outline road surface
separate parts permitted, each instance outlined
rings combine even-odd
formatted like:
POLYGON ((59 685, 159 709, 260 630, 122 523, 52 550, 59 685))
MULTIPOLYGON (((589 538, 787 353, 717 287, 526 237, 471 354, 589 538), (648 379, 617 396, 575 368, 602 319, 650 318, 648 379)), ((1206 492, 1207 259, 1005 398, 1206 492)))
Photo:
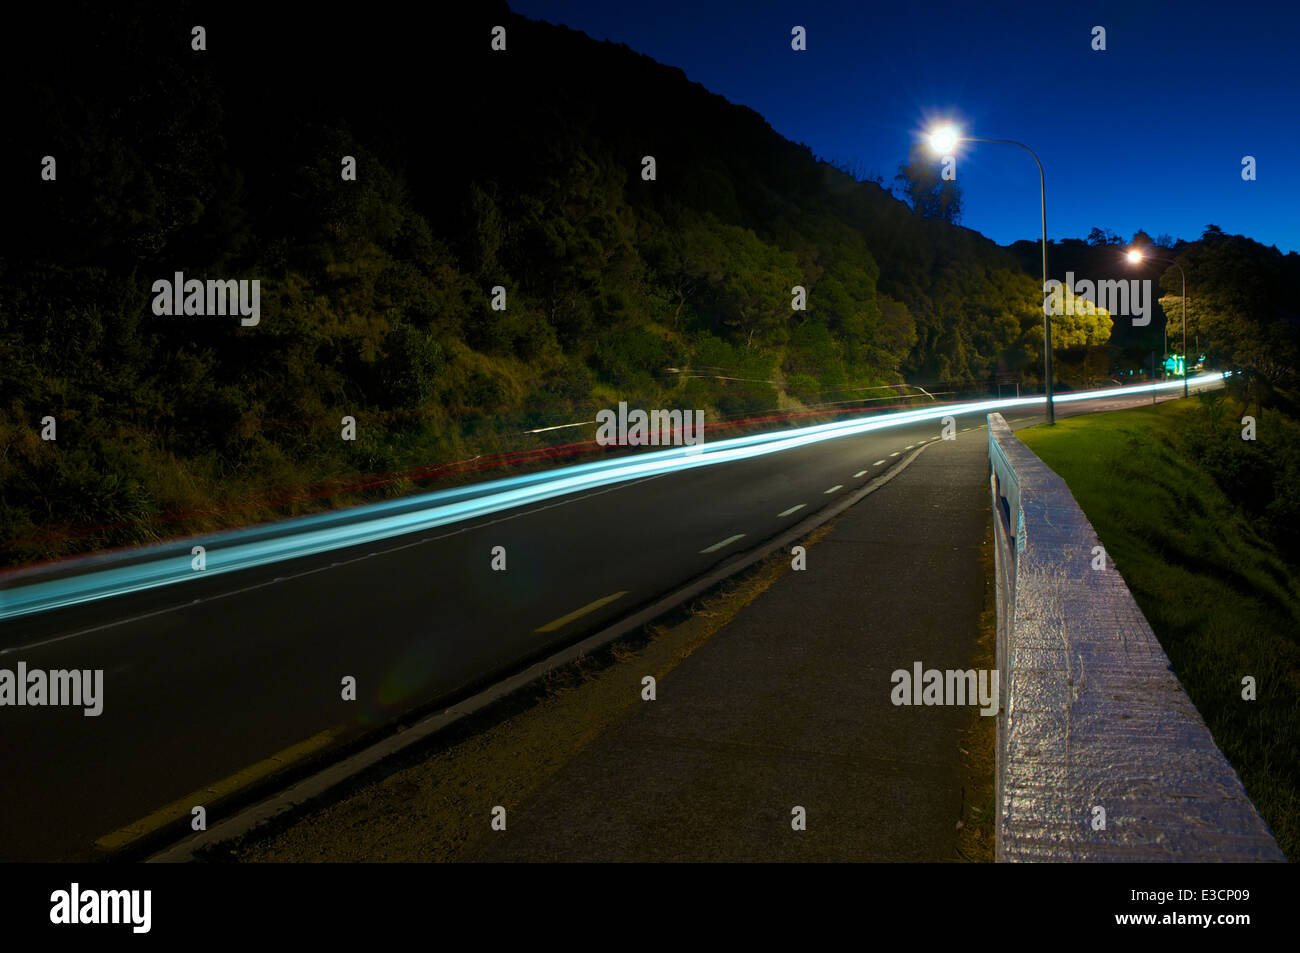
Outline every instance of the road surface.
MULTIPOLYGON (((33 614, 0 623, 0 669, 104 669, 103 713, 87 718, 80 708, 0 707, 0 759, 8 774, 0 802, 0 859, 10 861, 82 859, 97 855, 95 844, 121 846, 131 835, 119 833, 158 809, 296 746, 295 753, 345 744, 421 706, 452 698, 596 630, 758 544, 893 465, 908 448, 939 437, 939 421, 927 421, 800 446, 769 455, 654 475, 382 541, 33 614), (492 569, 493 548, 505 548, 506 571, 492 569), (356 679, 356 701, 342 698, 346 677, 356 679)), ((1151 400, 1146 396, 1058 405, 1058 415, 1137 405, 1151 400)), ((863 575, 880 600, 917 598, 883 577, 863 575)), ((958 431, 984 426, 984 412, 955 414, 958 431)))

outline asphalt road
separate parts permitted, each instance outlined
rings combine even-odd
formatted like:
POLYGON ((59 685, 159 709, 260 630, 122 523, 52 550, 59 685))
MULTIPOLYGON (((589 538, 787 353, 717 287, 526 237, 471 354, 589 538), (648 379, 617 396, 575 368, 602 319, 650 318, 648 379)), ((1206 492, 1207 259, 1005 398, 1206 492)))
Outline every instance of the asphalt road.
MULTIPOLYGON (((174 801, 329 729, 332 744, 343 743, 422 705, 447 698, 602 627, 756 545, 893 465, 909 447, 940 436, 937 420, 806 445, 775 454, 652 476, 407 536, 27 616, 0 624, 0 669, 104 669, 103 713, 89 718, 78 708, 0 707, 0 762, 7 767, 0 791, 0 859, 9 860, 81 859, 92 855, 95 841, 174 801), (342 700, 343 677, 356 678, 357 701, 342 700), (506 548, 506 571, 490 568, 495 546, 506 548)), ((1148 396, 1058 406, 1058 416, 1150 402, 1148 396)), ((984 426, 983 412, 956 416, 958 430, 984 426)), ((912 598, 892 584, 880 584, 878 599, 912 598)))
MULTIPOLYGON (((479 823, 461 860, 477 862, 944 862, 958 859, 958 821, 970 822, 964 749, 971 747, 972 708, 958 705, 896 707, 891 673, 922 666, 943 671, 975 668, 981 615, 990 588, 981 551, 989 528, 990 504, 986 431, 979 429, 927 445, 902 473, 839 516, 827 535, 808 548, 805 570, 785 572, 671 671, 659 677, 654 704, 640 702, 638 676, 654 667, 630 662, 621 682, 625 696, 637 699, 538 788, 520 799, 496 796, 510 814, 504 833, 479 823), (792 808, 804 811, 804 829, 792 830, 792 808)), ((377 852, 387 846, 382 839, 341 836, 336 818, 365 816, 347 806, 326 818, 309 817, 300 823, 335 850, 361 842, 377 852)), ((386 783, 369 789, 391 818, 411 815, 382 799, 395 795, 386 783)), ((481 817, 494 800, 476 806, 481 817)))

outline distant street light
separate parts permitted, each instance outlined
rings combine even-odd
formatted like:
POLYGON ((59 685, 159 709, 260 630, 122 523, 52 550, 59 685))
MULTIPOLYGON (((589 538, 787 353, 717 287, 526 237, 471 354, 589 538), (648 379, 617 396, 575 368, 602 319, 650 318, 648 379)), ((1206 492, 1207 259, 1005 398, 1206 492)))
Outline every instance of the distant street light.
POLYGON ((1037 155, 1026 145, 1015 140, 972 137, 959 135, 956 128, 950 125, 934 129, 929 138, 931 148, 938 154, 948 154, 960 141, 992 142, 1016 145, 1026 150, 1034 159, 1040 171, 1040 192, 1042 212, 1042 288, 1043 294, 1045 384, 1048 425, 1054 424, 1052 354, 1050 312, 1047 301, 1047 244, 1045 180, 1042 164, 1037 155))
MULTIPOLYGON (((1168 369, 1168 358, 1169 356, 1167 334, 1167 315, 1164 325, 1164 339, 1162 364, 1162 368, 1166 373, 1168 369)), ((1130 263, 1139 263, 1142 259, 1142 252, 1135 250, 1131 250, 1126 253, 1126 257, 1130 263)))
POLYGON ((1184 397, 1189 396, 1187 376, 1187 363, 1188 359, 1186 325, 1186 282, 1185 273, 1181 265, 1173 260, 1149 255, 1138 249, 1131 249, 1126 256, 1130 263, 1140 263, 1144 258, 1169 263, 1178 268, 1182 277, 1182 321, 1183 325, 1182 374, 1184 386, 1184 397))

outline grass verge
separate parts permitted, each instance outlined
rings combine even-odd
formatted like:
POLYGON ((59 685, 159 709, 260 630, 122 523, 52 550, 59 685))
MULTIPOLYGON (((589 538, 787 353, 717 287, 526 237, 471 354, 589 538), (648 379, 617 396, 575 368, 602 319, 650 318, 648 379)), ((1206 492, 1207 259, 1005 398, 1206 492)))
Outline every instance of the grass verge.
MULTIPOLYGON (((960 749, 963 756, 962 816, 959 820, 956 849, 957 859, 966 862, 994 862, 995 855, 996 790, 995 786, 997 717, 982 716, 975 706, 960 749)), ((993 533, 990 520, 981 549, 980 559, 985 581, 985 595, 979 621, 978 641, 970 666, 976 670, 996 670, 996 653, 997 616, 993 533)))

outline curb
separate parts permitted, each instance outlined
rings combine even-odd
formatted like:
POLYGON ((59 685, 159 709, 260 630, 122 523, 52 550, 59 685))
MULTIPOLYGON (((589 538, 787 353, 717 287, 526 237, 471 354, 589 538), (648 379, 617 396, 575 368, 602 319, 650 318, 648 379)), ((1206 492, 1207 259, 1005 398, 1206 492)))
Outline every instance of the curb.
POLYGON ((263 824, 302 807, 386 759, 498 701, 589 652, 596 650, 643 626, 830 521, 898 476, 932 443, 923 444, 884 473, 851 494, 809 516, 777 536, 722 563, 707 574, 683 586, 637 612, 438 713, 430 715, 405 730, 392 735, 244 809, 206 830, 190 836, 148 857, 147 863, 191 863, 200 850, 246 835, 263 824))

